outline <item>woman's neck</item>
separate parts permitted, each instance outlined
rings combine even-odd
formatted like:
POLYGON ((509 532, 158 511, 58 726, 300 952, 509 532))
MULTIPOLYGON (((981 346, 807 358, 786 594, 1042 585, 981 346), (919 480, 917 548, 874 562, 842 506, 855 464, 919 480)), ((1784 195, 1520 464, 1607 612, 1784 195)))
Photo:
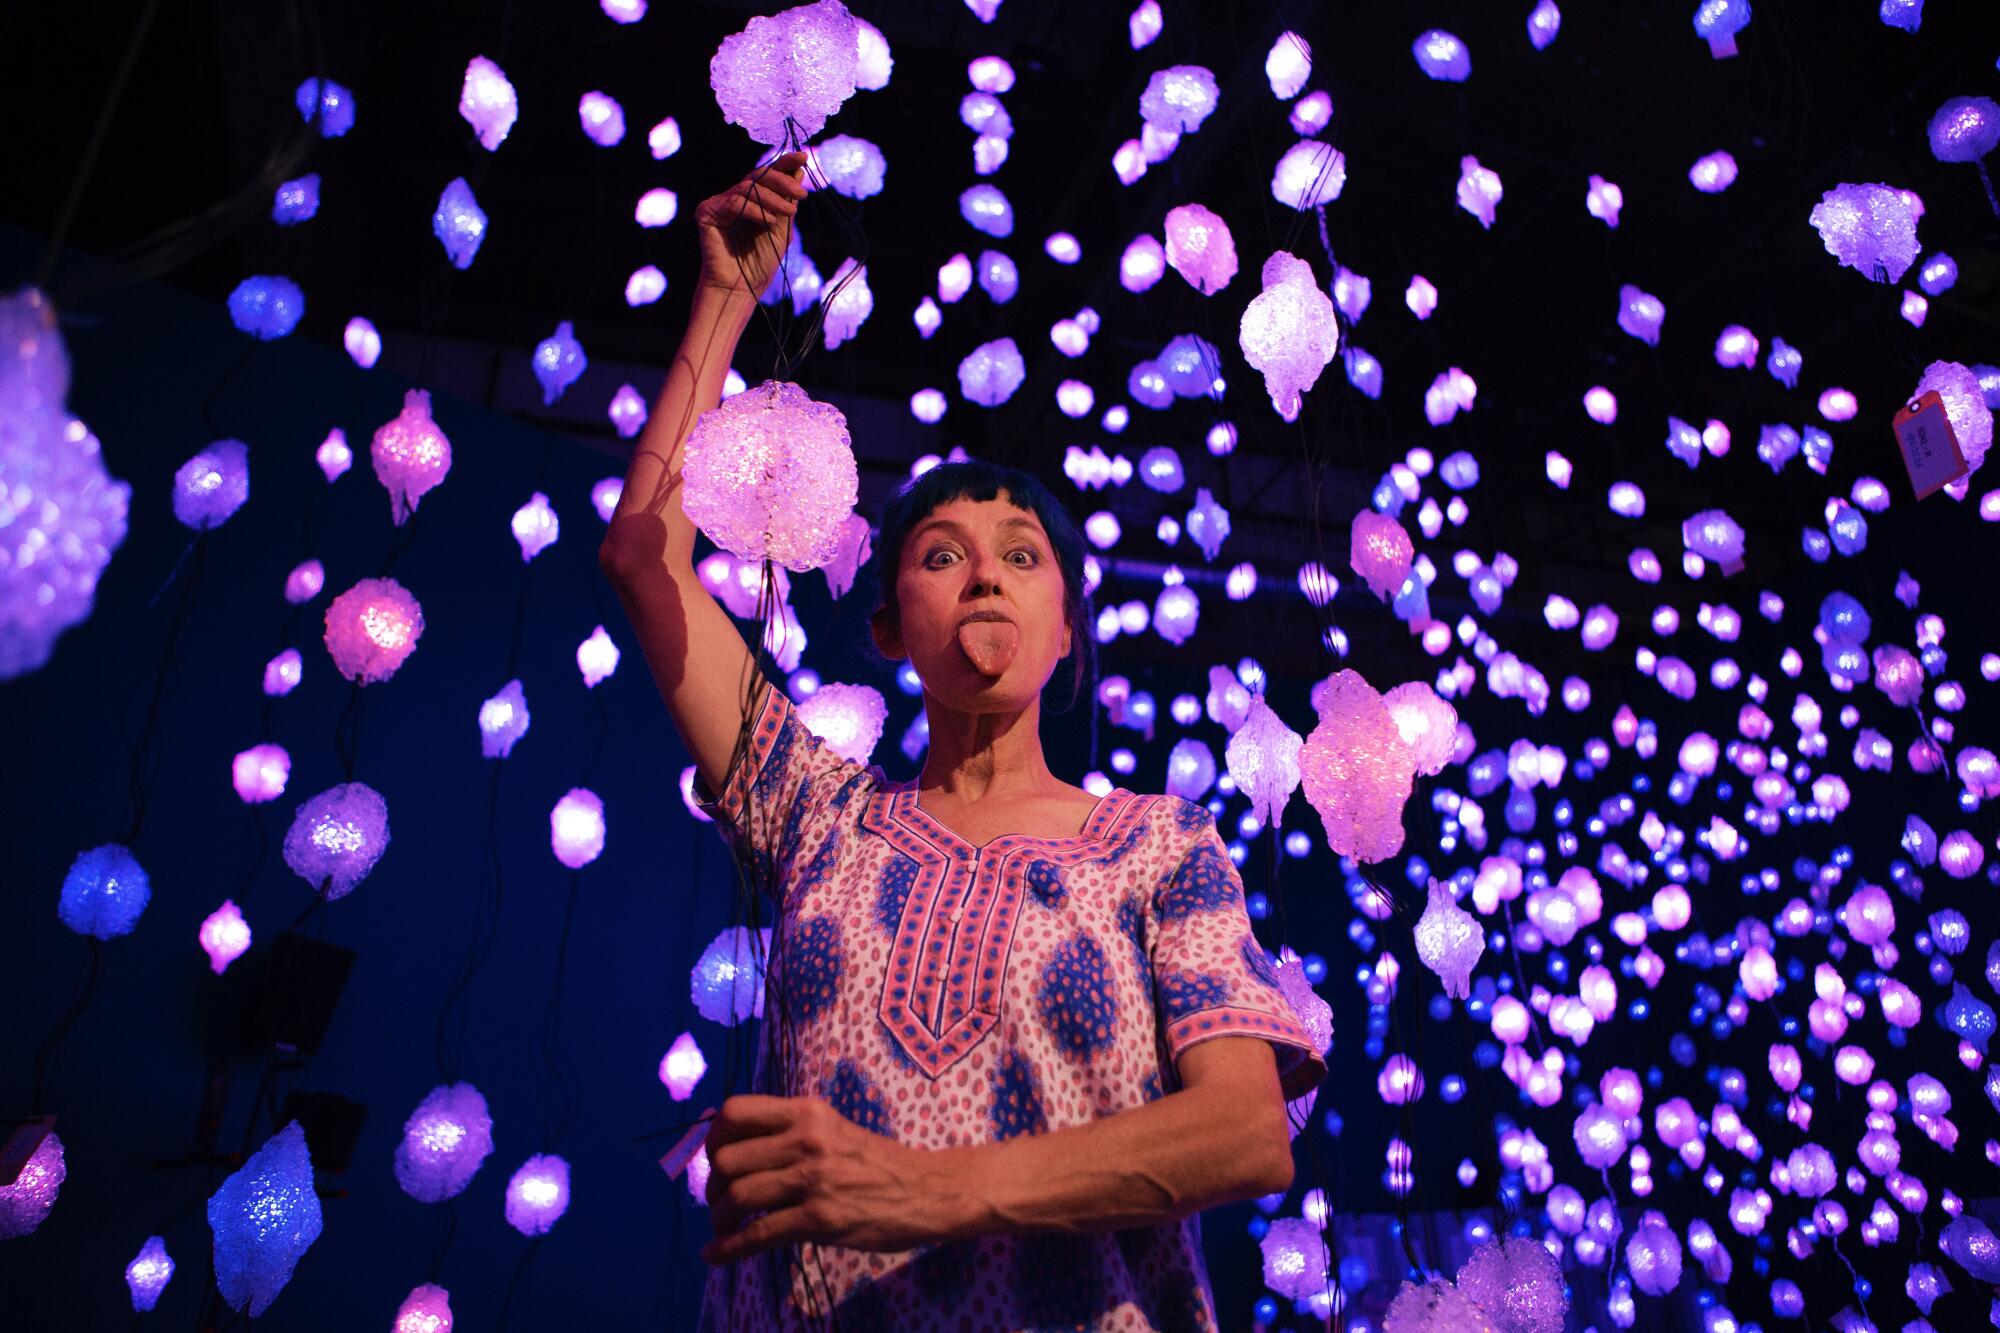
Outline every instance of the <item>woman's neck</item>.
POLYGON ((990 798, 1042 792, 1061 785, 1046 764, 1039 733, 1039 696, 1020 711, 979 713, 957 711, 925 695, 930 731, 925 763, 918 779, 919 790, 935 790, 959 802, 971 803, 990 798))

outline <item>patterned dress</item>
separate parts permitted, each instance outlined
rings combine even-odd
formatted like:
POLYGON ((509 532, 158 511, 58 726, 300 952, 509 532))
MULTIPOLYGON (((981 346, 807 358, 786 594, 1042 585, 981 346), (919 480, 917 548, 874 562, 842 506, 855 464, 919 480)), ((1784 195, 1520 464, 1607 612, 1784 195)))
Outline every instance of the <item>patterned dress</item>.
MULTIPOLYGON (((1326 1063, 1278 987, 1274 966, 1252 934, 1240 879, 1204 806, 1117 788, 1099 799, 1081 834, 1057 839, 1008 834, 979 847, 961 839, 918 807, 915 785, 843 759, 804 728, 782 689, 766 689, 746 757, 730 775, 721 800, 701 802, 740 853, 766 869, 784 919, 770 987, 786 996, 798 1063, 792 1093, 817 1092, 855 1124, 918 1148, 942 1149, 1073 1127, 1148 1102, 1180 1087, 1174 1060, 1191 1045, 1222 1035, 1256 1035, 1274 1044, 1285 1099, 1297 1099, 1325 1078, 1326 1063)), ((1023 1330, 1215 1330, 1214 1302, 1202 1255, 1198 1214, 1177 1222, 1105 1232, 998 1235, 890 1254, 805 1244, 794 1268, 781 1248, 708 1273, 700 1328, 720 1332, 787 1329, 1004 1331, 1023 1330)))

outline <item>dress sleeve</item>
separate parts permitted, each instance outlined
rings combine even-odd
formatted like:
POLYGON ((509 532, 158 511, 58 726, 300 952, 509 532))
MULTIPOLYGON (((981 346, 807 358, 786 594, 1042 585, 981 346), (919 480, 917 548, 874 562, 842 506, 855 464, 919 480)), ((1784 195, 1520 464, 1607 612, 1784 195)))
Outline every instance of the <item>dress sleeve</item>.
POLYGON ((1326 1062, 1279 986, 1277 972, 1253 934, 1240 877, 1211 819, 1203 818, 1198 835, 1172 872, 1157 884, 1148 910, 1156 999, 1170 1058, 1209 1038, 1227 1035, 1261 1036, 1274 1046, 1283 1095, 1289 1103, 1317 1086, 1327 1074, 1326 1062))
POLYGON ((829 800, 867 769, 841 756, 805 727, 785 690, 765 680, 762 700, 753 719, 747 747, 737 751, 719 797, 713 796, 698 771, 692 784, 695 802, 739 853, 749 858, 761 888, 782 897, 781 875, 829 800))

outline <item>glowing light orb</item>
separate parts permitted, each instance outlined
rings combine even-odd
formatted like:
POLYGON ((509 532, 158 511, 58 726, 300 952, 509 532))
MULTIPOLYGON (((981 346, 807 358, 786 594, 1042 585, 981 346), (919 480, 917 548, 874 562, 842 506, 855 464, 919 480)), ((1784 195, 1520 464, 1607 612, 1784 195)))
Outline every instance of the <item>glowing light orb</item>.
POLYGON ((1203 295, 1212 295, 1226 286, 1238 271, 1238 260, 1232 237, 1225 220, 1201 204, 1191 203, 1169 209, 1165 221, 1165 254, 1168 264, 1203 295))
POLYGON ((1469 994, 1470 976, 1485 948, 1483 931, 1474 916, 1459 907, 1449 885, 1432 878, 1429 882, 1426 908, 1413 929, 1413 940, 1420 961, 1440 979, 1446 996, 1464 1000, 1469 994))
POLYGON ((1631 336, 1650 345, 1658 345, 1665 312, 1664 304, 1659 298, 1632 285, 1621 285, 1617 321, 1620 328, 1631 336))
POLYGON ((1503 197, 1502 182, 1497 173, 1481 165, 1475 156, 1468 155, 1461 158, 1461 173, 1457 186, 1456 196, 1459 207, 1479 220, 1483 228, 1490 229, 1496 217, 1497 206, 1503 197))
POLYGON ((475 195, 464 177, 457 177, 441 193, 432 218, 433 229, 454 267, 464 271, 473 261, 488 230, 488 217, 478 204, 475 195))
POLYGON ((225 900, 223 904, 202 921, 197 933, 198 943, 208 957, 212 974, 221 975, 231 962, 246 952, 252 942, 252 932, 233 900, 225 900))
POLYGON ((296 1264, 322 1232, 322 1212, 314 1186, 312 1163, 302 1128, 295 1119, 274 1135, 235 1172, 230 1175, 207 1203, 207 1216, 214 1237, 213 1262, 216 1287, 230 1306, 255 1318, 264 1312, 289 1280, 296 1264))
POLYGON ((1949 163, 1976 163, 1992 152, 2000 140, 2000 104, 1988 97, 1961 96, 1951 98, 1941 104, 1926 128, 1932 153, 1938 161, 1949 163))
POLYGON ((134 1312, 153 1311, 162 1292, 173 1276, 175 1265, 167 1251, 162 1236, 155 1235, 149 1237, 135 1258, 126 1265, 125 1276, 134 1312))
POLYGON ((675 1101, 686 1101, 707 1070, 707 1062, 692 1033, 683 1031, 662 1058, 657 1075, 675 1101))
POLYGON ((290 771, 290 758, 284 747, 269 742, 237 753, 232 760, 232 784, 238 795, 246 804, 256 804, 270 801, 283 794, 290 771))
POLYGON ((127 847, 113 842, 89 849, 77 855, 66 873, 59 894, 58 915, 65 925, 80 934, 107 939, 132 933, 150 900, 150 878, 127 847))
POLYGON ((1594 174, 1590 176, 1586 196, 1586 207, 1590 215, 1599 219, 1612 229, 1616 230, 1623 204, 1622 189, 1615 183, 1594 174))
POLYGON ((247 502, 250 484, 247 446, 238 439, 217 440, 186 461, 175 473, 172 504, 176 520, 195 531, 216 529, 247 502))
POLYGON ((1885 184, 1839 184, 1825 193, 1810 214, 1809 221, 1819 233, 1826 251, 1875 282, 1897 282, 1916 259, 1920 249, 1916 234, 1916 218, 1906 195, 1885 184))
POLYGON ((1339 346, 1336 319, 1331 300, 1315 281, 1310 264, 1284 251, 1276 251, 1266 260, 1261 273, 1262 291, 1248 303, 1239 325, 1239 345, 1250 365, 1264 374, 1267 391, 1277 412, 1287 421, 1295 420, 1302 405, 1302 394, 1313 386, 1339 346))
POLYGON ((1713 59, 1729 58, 1737 54, 1736 36, 1751 20, 1751 6, 1748 0, 1700 0, 1693 16, 1694 31, 1709 45, 1713 59))
POLYGON ((1502 1333, 1563 1333, 1569 1308, 1560 1265, 1540 1241, 1532 1237, 1498 1236, 1476 1248, 1457 1272, 1456 1287, 1489 1316, 1502 1333))
POLYGON ((374 433, 371 443, 371 459, 377 478, 390 494, 394 522, 399 527, 414 513, 423 495, 441 483, 449 473, 452 457, 450 441, 431 417, 427 390, 413 389, 406 391, 403 410, 374 433))
POLYGON ((1913 399, 1933 390, 1938 392, 1969 473, 1981 467, 1993 441, 1993 410, 1986 402, 1977 376, 1971 369, 1957 362, 1935 361, 1927 366, 1911 395, 1913 399))
POLYGON ((316 172, 282 183, 275 192, 271 217, 278 226, 295 226, 309 220, 316 215, 320 200, 320 177, 316 172))
POLYGON ((796 706, 800 721, 809 732, 821 738, 833 752, 856 764, 867 765, 881 737, 887 718, 887 705, 880 691, 864 684, 824 683, 796 706))
POLYGON ((1346 181, 1345 155, 1330 145, 1315 139, 1302 139, 1294 143, 1280 158, 1272 176, 1271 195, 1277 202, 1298 210, 1316 208, 1339 197, 1346 181))
POLYGON ((394 1152, 393 1169, 397 1182, 407 1195, 422 1203, 439 1203, 463 1192, 493 1149, 491 1117, 484 1096, 469 1082, 439 1085, 426 1095, 407 1119, 394 1152))
POLYGON ((988 407, 996 407, 1008 400, 1025 380, 1025 361, 1012 338, 1002 338, 977 347, 959 363, 958 376, 961 391, 966 400, 988 407))
POLYGON ((1154 71, 1139 99, 1140 117, 1150 126, 1179 133, 1192 133, 1198 130, 1215 108, 1219 95, 1216 79, 1211 71, 1199 65, 1178 65, 1154 71))
POLYGON ((579 378, 589 363, 582 345, 574 337, 573 326, 570 321, 560 321, 553 335, 537 344, 532 357, 533 372, 543 388, 545 406, 553 404, 571 384, 579 378))
POLYGON ((689 517, 718 545, 745 561, 770 560, 796 572, 824 565, 837 551, 841 529, 857 497, 858 476, 844 415, 830 405, 814 402, 794 383, 771 381, 727 401, 698 419, 685 444, 683 505, 689 517))
POLYGON ((977 231, 1002 240, 1011 235, 1014 228, 1014 215, 1010 201, 998 187, 988 184, 978 184, 969 188, 960 195, 960 213, 964 220, 977 231))
POLYGON ((1272 1222, 1260 1241, 1265 1285, 1282 1295, 1295 1299, 1303 1299, 1324 1293, 1328 1283, 1329 1250, 1319 1227, 1303 1218, 1283 1218, 1272 1222))
POLYGON ((1471 71, 1470 51, 1463 42, 1451 33, 1433 28, 1421 34, 1414 42, 1412 49, 1415 60, 1427 77, 1437 81, 1462 82, 1469 78, 1471 71))
MULTIPOLYGON (((449 1293, 443 1288, 431 1283, 423 1283, 412 1289, 398 1309, 391 1333, 452 1333, 454 1322, 449 1303, 449 1293)), ((617 4, 632 3, 632 0, 606 0, 607 13, 617 4)), ((644 12, 643 0, 637 0, 639 11, 644 12)))
POLYGON ((858 88, 862 36, 859 23, 838 0, 822 0, 750 19, 743 30, 724 39, 710 63, 710 83, 726 122, 742 126, 754 141, 771 146, 804 142, 818 135, 827 120, 858 88))
POLYGON ((323 640, 341 675, 359 684, 379 683, 390 678, 414 650, 425 628, 422 610, 415 597, 393 578, 365 579, 332 600, 325 613, 323 640))
POLYGON ((570 1170, 566 1159, 552 1154, 537 1154, 530 1157, 510 1178, 505 1192, 504 1215, 507 1223, 525 1236, 545 1235, 566 1211, 570 1201, 570 1170))
POLYGON ((1247 709, 1224 751, 1227 769, 1238 790, 1251 799, 1251 813, 1261 822, 1280 828, 1286 804, 1300 784, 1299 754, 1305 740, 1282 721, 1261 696, 1251 696, 1247 709))
POLYGON ((1404 839, 1401 811, 1414 779, 1415 758, 1382 698, 1358 673, 1345 669, 1336 675, 1322 698, 1318 724, 1301 749, 1300 768, 1307 799, 1321 815, 1332 849, 1360 861, 1379 861, 1398 852, 1404 839))
POLYGON ((329 79, 309 78, 300 83, 295 91, 295 106, 304 122, 315 127, 322 138, 339 138, 353 128, 356 112, 354 95, 350 89, 329 79))
POLYGON ((729 927, 711 941, 691 970, 691 998, 698 1012, 711 1021, 730 1026, 764 1014, 764 969, 767 964, 771 931, 767 928, 759 932, 761 938, 754 941, 747 927, 729 927))
POLYGON ((1733 156, 1725 151, 1718 151, 1699 158, 1691 167, 1689 173, 1689 180, 1698 191, 1710 194, 1720 193, 1733 184, 1737 176, 1737 165, 1733 156))
POLYGON ((288 867, 331 902, 347 895, 373 869, 388 845, 390 833, 386 800, 365 782, 341 783, 301 803, 286 834, 282 851, 288 867))
POLYGON ((461 116, 472 126, 481 145, 489 151, 495 150, 506 138, 517 120, 518 102, 515 89, 499 66, 485 56, 475 56, 469 61, 464 74, 459 110, 461 116))

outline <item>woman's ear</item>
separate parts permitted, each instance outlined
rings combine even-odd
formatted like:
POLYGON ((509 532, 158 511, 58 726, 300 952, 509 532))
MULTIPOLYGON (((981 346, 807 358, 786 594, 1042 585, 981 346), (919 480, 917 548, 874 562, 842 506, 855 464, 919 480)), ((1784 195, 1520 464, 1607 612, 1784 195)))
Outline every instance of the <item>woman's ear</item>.
POLYGON ((876 609, 871 615, 869 623, 870 632, 878 651, 887 660, 899 660, 906 656, 900 637, 899 629, 889 608, 885 605, 876 609))

